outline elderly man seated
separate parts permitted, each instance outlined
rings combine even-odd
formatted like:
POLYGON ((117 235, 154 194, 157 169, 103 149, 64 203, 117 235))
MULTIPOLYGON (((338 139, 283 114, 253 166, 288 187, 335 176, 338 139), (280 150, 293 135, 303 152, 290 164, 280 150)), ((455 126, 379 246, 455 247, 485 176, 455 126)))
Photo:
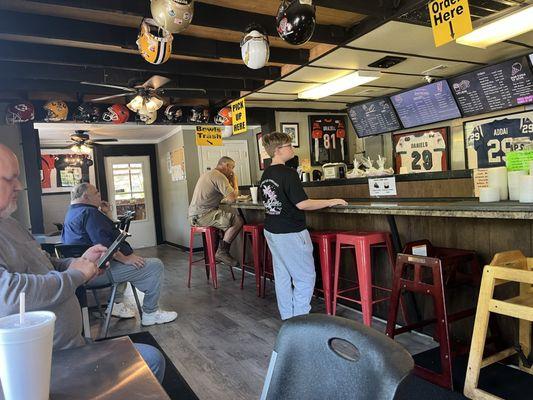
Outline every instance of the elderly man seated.
MULTIPOLYGON (((164 267, 162 261, 156 258, 144 258, 137 256, 129 244, 124 243, 116 254, 110 264, 110 272, 116 283, 130 282, 138 289, 144 293, 142 325, 147 326, 171 322, 177 318, 177 313, 172 311, 163 311, 158 308, 161 286, 163 279, 164 267)), ((110 246, 120 233, 111 219, 101 212, 98 208, 102 202, 100 194, 94 185, 87 183, 81 183, 73 188, 71 195, 71 202, 65 218, 62 234, 62 241, 66 244, 88 245, 101 244, 105 246, 110 246)), ((105 274, 94 279, 91 283, 98 284, 108 280, 105 274)))
MULTIPOLYGON (((11 150, 0 144, 0 318, 18 312, 19 307, 19 296, 22 291, 26 293, 26 307, 28 311, 42 310, 53 311, 56 316, 53 345, 55 350, 64 349, 81 346, 86 344, 81 334, 82 328, 82 317, 79 303, 75 295, 76 288, 96 276, 99 272, 95 263, 107 249, 99 244, 87 250, 81 258, 73 259, 52 260, 41 250, 39 245, 21 224, 10 216, 16 210, 18 193, 23 189, 19 179, 19 170, 17 158, 11 150)), ((134 345, 161 383, 165 369, 165 361, 161 353, 154 347, 142 344, 134 345)))

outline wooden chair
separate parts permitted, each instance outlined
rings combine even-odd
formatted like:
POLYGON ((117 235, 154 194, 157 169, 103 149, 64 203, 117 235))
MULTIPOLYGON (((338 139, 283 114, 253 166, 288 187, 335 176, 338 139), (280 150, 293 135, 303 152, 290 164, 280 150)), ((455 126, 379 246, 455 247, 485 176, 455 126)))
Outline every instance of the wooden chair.
POLYGON ((490 264, 484 268, 477 309, 464 389, 464 395, 471 399, 502 399, 478 388, 480 371, 481 369, 518 353, 520 360, 519 369, 533 375, 533 369, 527 359, 532 347, 531 334, 531 325, 533 321, 533 258, 527 258, 519 251, 509 251, 496 254, 490 264), (519 346, 509 348, 483 359, 490 313, 494 313, 519 319, 519 346), (494 287, 509 282, 516 282, 520 284, 520 291, 519 296, 503 300, 494 299, 494 287))

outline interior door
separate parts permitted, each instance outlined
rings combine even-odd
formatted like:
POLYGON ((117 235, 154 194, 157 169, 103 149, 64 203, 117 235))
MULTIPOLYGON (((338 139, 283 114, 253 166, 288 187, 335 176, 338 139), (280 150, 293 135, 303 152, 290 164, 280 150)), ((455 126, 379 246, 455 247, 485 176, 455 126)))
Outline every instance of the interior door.
POLYGON ((156 245, 155 223, 153 206, 151 178, 149 156, 140 156, 134 157, 128 156, 126 157, 106 157, 105 161, 106 165, 106 178, 109 198, 108 200, 112 206, 113 217, 115 218, 127 211, 135 211, 135 218, 132 220, 129 231, 132 236, 127 240, 133 248, 147 247, 156 245))
POLYGON ((223 146, 200 146, 199 149, 200 171, 203 172, 215 168, 219 159, 224 156, 227 156, 231 158, 235 161, 235 172, 238 178, 238 185, 251 185, 250 164, 248 152, 248 144, 246 140, 228 140, 223 142, 223 146))

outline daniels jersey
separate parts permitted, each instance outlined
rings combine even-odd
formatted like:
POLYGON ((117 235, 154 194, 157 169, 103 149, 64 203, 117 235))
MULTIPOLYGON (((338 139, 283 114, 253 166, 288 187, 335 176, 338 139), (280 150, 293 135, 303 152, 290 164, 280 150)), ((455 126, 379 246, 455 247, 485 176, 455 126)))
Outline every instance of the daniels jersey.
POLYGON ((474 148, 477 153, 478 168, 501 166, 505 165, 505 154, 509 151, 514 150, 513 145, 526 142, 533 140, 533 123, 529 118, 513 119, 506 118, 481 125, 474 128, 467 138, 468 146, 474 148))
POLYGON ((89 182, 89 168, 92 163, 87 156, 78 157, 69 155, 58 155, 55 162, 57 187, 72 187, 82 182, 89 182))
POLYGON ((312 122, 312 148, 314 165, 332 162, 339 162, 343 161, 343 155, 347 155, 347 151, 341 151, 341 146, 346 146, 346 129, 343 119, 339 118, 322 118, 316 119, 312 122), (314 144, 318 144, 318 156, 315 152, 316 148, 314 144))
POLYGON ((408 173, 419 172, 433 172, 442 171, 442 152, 446 150, 446 144, 441 132, 429 131, 419 134, 415 134, 401 137, 396 145, 396 153, 401 156, 401 166, 407 168, 408 173))

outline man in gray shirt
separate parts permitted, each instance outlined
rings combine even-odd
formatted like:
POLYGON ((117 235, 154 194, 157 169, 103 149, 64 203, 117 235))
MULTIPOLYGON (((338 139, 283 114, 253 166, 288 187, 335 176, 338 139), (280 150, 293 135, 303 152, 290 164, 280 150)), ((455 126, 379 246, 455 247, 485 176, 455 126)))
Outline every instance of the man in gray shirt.
MULTIPOLYGON (((45 310, 54 312, 57 318, 54 333, 54 350, 64 349, 84 345, 85 342, 81 335, 82 323, 80 306, 75 294, 76 288, 101 273, 95 263, 107 249, 103 246, 96 245, 87 250, 81 258, 56 260, 48 257, 33 238, 11 215, 16 209, 18 193, 23 189, 19 179, 19 170, 17 158, 11 150, 0 143, 0 318, 18 312, 20 292, 25 292, 27 310, 45 310)), ((151 346, 135 345, 160 382, 164 376, 165 362, 160 352, 151 346)))
POLYGON ((223 240, 220 241, 218 250, 215 255, 216 261, 221 262, 235 268, 239 263, 229 253, 231 243, 240 231, 243 224, 242 218, 230 212, 224 211, 219 208, 221 202, 224 198, 230 202, 234 202, 238 195, 238 188, 234 171, 235 164, 234 160, 229 157, 222 157, 218 162, 216 168, 201 175, 196 185, 189 208, 189 217, 191 225, 195 226, 214 227, 224 231, 223 240))

